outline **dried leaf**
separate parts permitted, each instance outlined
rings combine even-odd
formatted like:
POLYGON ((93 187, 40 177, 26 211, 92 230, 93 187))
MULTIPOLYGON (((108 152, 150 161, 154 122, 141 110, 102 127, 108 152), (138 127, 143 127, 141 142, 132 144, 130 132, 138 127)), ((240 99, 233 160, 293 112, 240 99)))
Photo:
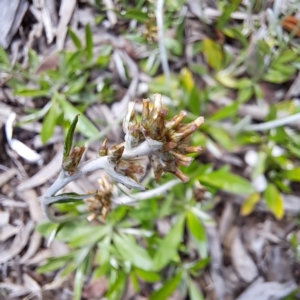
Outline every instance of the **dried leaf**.
POLYGON ((14 257, 20 253, 27 244, 30 236, 30 234, 34 227, 34 223, 33 221, 29 221, 25 226, 20 229, 18 234, 14 239, 11 245, 7 251, 3 252, 0 257, 0 263, 4 263, 10 260, 14 257))
POLYGON ((58 151, 49 164, 44 167, 37 173, 33 176, 27 180, 23 182, 17 187, 17 191, 20 192, 39 186, 45 183, 59 172, 61 168, 62 155, 62 151, 58 151))
POLYGON ((64 45, 65 38, 67 33, 67 26, 69 22, 70 21, 77 2, 76 0, 63 0, 61 3, 59 14, 60 17, 59 22, 57 29, 57 37, 56 42, 57 48, 58 50, 62 50, 64 45))
POLYGON ((296 19, 296 18, 290 15, 289 15, 285 17, 281 22, 282 27, 286 30, 290 32, 291 32, 295 30, 295 35, 299 37, 300 37, 300 20, 296 19))
POLYGON ((14 177, 17 171, 16 169, 12 168, 10 169, 5 172, 1 174, 0 175, 0 187, 1 187, 11 179, 14 177))
POLYGON ((235 233, 235 234, 233 239, 231 252, 231 256, 233 264, 236 270, 239 275, 245 282, 249 283, 253 281, 258 275, 258 271, 256 266, 254 262, 242 243, 240 235, 240 234, 237 227, 235 233))

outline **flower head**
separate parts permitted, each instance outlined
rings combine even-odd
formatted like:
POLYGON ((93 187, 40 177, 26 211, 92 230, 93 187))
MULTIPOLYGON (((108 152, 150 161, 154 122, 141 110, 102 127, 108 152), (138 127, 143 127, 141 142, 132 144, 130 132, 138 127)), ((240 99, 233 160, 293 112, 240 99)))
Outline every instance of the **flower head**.
POLYGON ((111 198, 112 194, 113 186, 107 179, 107 178, 103 176, 103 177, 98 180, 99 186, 100 187, 96 194, 92 198, 88 198, 84 200, 88 207, 88 210, 92 212, 92 214, 88 216, 88 220, 91 221, 95 219, 100 214, 105 221, 107 214, 111 209, 111 198))
POLYGON ((138 184, 138 178, 144 173, 145 169, 138 160, 121 158, 125 149, 130 150, 145 142, 151 150, 148 156, 154 171, 155 180, 158 181, 162 174, 168 172, 172 173, 185 183, 189 178, 178 168, 181 166, 189 166, 194 159, 185 155, 192 153, 199 153, 203 148, 196 146, 190 146, 187 141, 194 131, 195 132, 204 121, 203 117, 198 118, 192 122, 187 124, 181 124, 187 113, 183 110, 177 115, 166 121, 168 110, 162 106, 162 98, 160 94, 155 94, 153 105, 148 98, 143 100, 142 117, 140 122, 137 122, 134 110, 135 102, 130 102, 128 106, 128 111, 123 123, 123 128, 125 135, 125 143, 120 144, 107 148, 105 140, 99 150, 99 155, 102 156, 108 155, 108 161, 110 164, 107 168, 107 172, 117 181, 122 183, 130 187, 131 181, 129 185, 124 183, 124 176, 134 181, 138 184))
POLYGON ((171 172, 184 182, 188 182, 188 177, 177 167, 181 166, 189 166, 193 159, 193 158, 185 156, 185 154, 201 152, 202 147, 190 146, 187 142, 192 133, 195 132, 204 121, 203 116, 188 124, 181 124, 181 123, 186 115, 186 111, 181 111, 178 115, 168 120, 164 119, 169 111, 162 107, 161 95, 155 93, 154 98, 154 104, 152 109, 150 109, 150 101, 147 99, 143 101, 141 129, 147 142, 148 142, 151 147, 161 145, 161 148, 155 149, 149 157, 152 166, 154 170, 155 179, 157 182, 164 172, 171 172))

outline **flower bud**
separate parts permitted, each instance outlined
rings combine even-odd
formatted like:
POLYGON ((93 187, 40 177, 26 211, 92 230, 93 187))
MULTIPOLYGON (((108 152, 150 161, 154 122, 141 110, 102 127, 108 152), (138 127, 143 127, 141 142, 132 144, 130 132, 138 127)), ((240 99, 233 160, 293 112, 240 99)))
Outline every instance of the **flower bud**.
POLYGON ((182 146, 181 148, 181 145, 178 149, 179 152, 183 154, 196 153, 200 153, 202 151, 202 147, 200 146, 182 146))
POLYGON ((107 139, 105 139, 100 147, 98 151, 98 154, 100 157, 108 155, 107 154, 107 146, 106 148, 107 139))
POLYGON ((172 129, 176 129, 178 126, 182 121, 187 114, 186 111, 181 111, 180 113, 167 121, 166 122, 166 127, 168 130, 172 129))
POLYGON ((170 152, 176 159, 178 165, 188 167, 194 159, 195 158, 184 156, 184 155, 179 153, 175 151, 170 151, 170 152))
POLYGON ((74 174, 79 164, 83 154, 85 150, 85 147, 83 146, 79 147, 74 147, 69 156, 66 157, 63 161, 62 168, 71 175, 74 174))

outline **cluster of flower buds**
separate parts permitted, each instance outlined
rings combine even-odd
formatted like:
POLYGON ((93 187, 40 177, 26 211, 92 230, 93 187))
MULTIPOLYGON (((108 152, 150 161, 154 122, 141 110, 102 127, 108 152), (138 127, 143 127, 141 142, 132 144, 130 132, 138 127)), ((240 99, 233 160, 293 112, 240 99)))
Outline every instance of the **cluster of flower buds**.
MULTIPOLYGON (((172 173, 178 177, 182 182, 187 182, 189 178, 179 169, 179 166, 189 166, 194 159, 184 154, 198 153, 203 149, 198 146, 189 146, 188 140, 192 133, 195 132, 204 121, 204 117, 199 117, 193 122, 186 124, 181 124, 186 115, 186 111, 181 111, 178 115, 166 121, 168 110, 162 107, 162 98, 160 94, 155 94, 153 105, 148 98, 143 100, 142 118, 140 122, 137 122, 134 111, 134 102, 129 102, 128 112, 123 123, 123 129, 125 133, 125 147, 130 150, 145 141, 152 150, 148 156, 155 175, 155 180, 158 181, 162 174, 168 172, 172 173)), ((131 178, 135 179, 132 175, 131 178)))
POLYGON ((198 146, 188 146, 188 139, 194 131, 195 132, 204 121, 204 117, 199 117, 191 123, 185 124, 181 124, 186 115, 186 111, 181 111, 179 114, 168 120, 165 119, 168 112, 162 105, 161 95, 155 93, 154 98, 154 104, 152 108, 150 108, 150 101, 147 99, 143 101, 142 120, 141 124, 143 134, 149 145, 153 145, 154 149, 153 154, 149 156, 151 164, 153 168, 155 176, 157 182, 164 172, 169 172, 175 175, 183 182, 186 182, 190 179, 177 167, 182 166, 189 166, 194 159, 191 157, 185 156, 185 154, 198 153, 203 149, 198 146), (162 146, 160 149, 155 151, 159 142, 162 146))
POLYGON ((107 148, 106 143, 106 139, 101 146, 98 152, 99 156, 108 156, 108 163, 106 169, 107 173, 116 181, 122 183, 130 188, 139 188, 139 186, 134 184, 132 186, 132 180, 137 183, 139 182, 139 178, 145 174, 145 167, 141 163, 139 159, 122 159, 122 156, 125 149, 125 143, 120 144, 111 146, 112 147, 107 148), (118 176, 119 173, 122 177, 118 176), (125 178, 127 179, 125 183, 125 178))
POLYGON ((100 187, 96 194, 91 198, 88 198, 84 200, 87 205, 88 209, 88 211, 92 212, 92 214, 88 216, 88 220, 91 221, 95 219, 98 215, 101 215, 104 220, 105 220, 108 213, 111 209, 111 200, 110 200, 112 195, 113 185, 108 181, 106 177, 102 176, 98 181, 100 187))

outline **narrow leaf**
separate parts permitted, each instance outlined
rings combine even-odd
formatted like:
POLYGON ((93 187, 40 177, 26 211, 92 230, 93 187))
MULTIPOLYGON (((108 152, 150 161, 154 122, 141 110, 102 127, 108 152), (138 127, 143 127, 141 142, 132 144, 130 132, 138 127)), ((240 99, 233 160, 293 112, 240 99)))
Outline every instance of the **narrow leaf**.
POLYGON ((292 181, 299 182, 300 182, 300 167, 296 168, 290 170, 286 170, 281 173, 281 175, 284 179, 288 179, 292 181))
MULTIPOLYGON (((77 125, 78 130, 86 137, 91 138, 98 134, 98 130, 89 120, 86 116, 82 114, 79 121, 77 125)), ((80 111, 65 99, 64 95, 60 94, 59 97, 59 101, 62 109, 64 113, 64 118, 70 121, 71 122, 73 122, 75 116, 82 113, 80 111)))
POLYGON ((227 132, 222 128, 218 127, 214 127, 210 126, 208 129, 209 134, 213 137, 214 140, 227 150, 232 150, 233 146, 233 144, 227 132))
POLYGON ((88 78, 88 74, 87 74, 80 77, 76 80, 70 83, 68 87, 65 91, 65 95, 73 95, 78 93, 83 89, 86 84, 88 78))
POLYGON ((194 237, 201 242, 205 242, 206 244, 206 236, 205 231, 202 224, 200 222, 198 218, 190 211, 188 211, 187 214, 187 226, 189 230, 194 237))
POLYGON ((69 245, 69 246, 74 247, 80 247, 97 243, 98 242, 109 233, 110 229, 108 226, 90 226, 90 230, 86 230, 80 233, 80 232, 72 239, 70 240, 69 245))
POLYGON ((252 194, 247 197, 247 198, 243 203, 241 207, 240 213, 242 216, 246 216, 250 214, 251 214, 254 209, 256 204, 259 202, 260 198, 260 194, 258 193, 252 193, 252 194))
POLYGON ((4 64, 4 65, 9 67, 10 66, 10 62, 7 55, 6 51, 1 47, 0 48, 0 63, 4 64))
POLYGON ((113 238, 114 243, 118 251, 125 261, 126 260, 127 260, 137 267, 144 270, 151 270, 152 266, 152 260, 148 253, 145 249, 141 247, 135 242, 130 238, 125 235, 119 235, 115 234, 113 238))
POLYGON ((165 281, 163 285, 160 289, 156 291, 150 296, 149 300, 164 300, 168 298, 180 283, 182 274, 180 273, 177 274, 177 275, 172 278, 165 281))
POLYGON ((44 145, 47 142, 53 134, 56 123, 59 116, 59 109, 54 97, 53 98, 51 102, 51 106, 48 113, 45 118, 42 125, 41 134, 41 139, 44 145))
POLYGON ((84 274, 84 263, 82 263, 82 265, 77 268, 74 281, 74 300, 80 300, 81 298, 81 293, 83 284, 84 274))
POLYGON ((139 21, 137 22, 145 23, 149 18, 147 14, 148 13, 143 12, 139 9, 128 9, 125 14, 121 16, 127 19, 131 20, 133 19, 139 21))
POLYGON ((71 124, 67 133, 64 144, 63 156, 63 160, 64 159, 69 156, 71 148, 72 148, 73 138, 75 130, 78 120, 79 115, 80 114, 76 115, 71 124))
POLYGON ((155 254, 153 261, 153 270, 158 271, 165 267, 174 257, 177 252, 177 249, 181 242, 182 238, 185 215, 180 215, 176 223, 171 229, 167 235, 164 238, 160 244, 155 254))
POLYGON ((284 213, 283 205, 283 201, 280 194, 277 189, 275 185, 271 184, 269 184, 266 189, 264 193, 264 196, 267 207, 271 210, 275 217, 280 220, 283 217, 284 213))
POLYGON ((256 192, 255 191, 250 182, 239 176, 228 172, 223 170, 217 170, 219 171, 212 172, 208 174, 202 174, 198 177, 199 181, 203 184, 207 184, 214 187, 219 188, 226 191, 234 193, 243 194, 250 194, 254 192, 256 192))
POLYGON ((19 89, 14 92, 14 95, 26 97, 35 97, 48 96, 49 94, 49 90, 47 89, 27 89, 21 88, 23 89, 19 89))
POLYGON ((210 39, 206 38, 203 41, 203 53, 209 66, 216 70, 220 70, 222 66, 223 62, 223 54, 221 45, 217 43, 210 39))
POLYGON ((85 33, 86 45, 86 49, 85 47, 86 51, 88 60, 91 60, 92 58, 93 43, 91 29, 90 30, 90 26, 88 23, 85 27, 85 33))
POLYGON ((149 282, 151 283, 159 281, 161 278, 158 273, 153 272, 149 271, 147 271, 140 269, 135 269, 135 272, 137 276, 147 282, 149 282))
POLYGON ((200 290, 192 280, 190 279, 188 282, 188 286, 189 296, 190 300, 204 300, 204 298, 200 290))
POLYGON ((74 44, 78 50, 82 49, 82 45, 80 40, 74 32, 69 26, 68 29, 68 33, 74 44))

